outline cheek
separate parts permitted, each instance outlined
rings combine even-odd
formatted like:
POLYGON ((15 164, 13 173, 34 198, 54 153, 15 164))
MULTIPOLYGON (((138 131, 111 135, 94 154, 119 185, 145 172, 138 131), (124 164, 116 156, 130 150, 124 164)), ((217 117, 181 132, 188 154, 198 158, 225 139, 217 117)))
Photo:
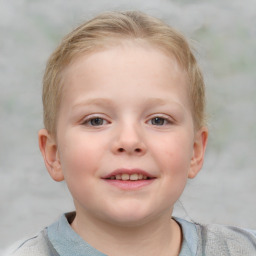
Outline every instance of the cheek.
POLYGON ((95 176, 97 172, 97 156, 94 151, 91 147, 85 147, 86 144, 80 141, 74 141, 68 144, 68 147, 62 147, 60 154, 61 167, 64 175, 65 181, 73 198, 79 202, 82 200, 87 204, 92 196, 94 180, 95 176))
POLYGON ((94 143, 88 139, 84 139, 81 137, 77 138, 76 136, 69 137, 71 138, 66 138, 64 143, 60 146, 60 157, 61 165, 65 178, 67 181, 75 179, 79 181, 80 179, 82 180, 86 178, 91 174, 94 173, 97 167, 97 159, 99 159, 99 153, 98 148, 96 143, 94 143))
POLYGON ((191 139, 188 138, 188 136, 183 136, 175 134, 157 141, 159 142, 150 148, 154 148, 154 154, 155 158, 158 163, 163 169, 168 171, 170 175, 179 174, 177 175, 182 175, 182 173, 187 172, 189 168, 192 155, 192 146, 191 139))

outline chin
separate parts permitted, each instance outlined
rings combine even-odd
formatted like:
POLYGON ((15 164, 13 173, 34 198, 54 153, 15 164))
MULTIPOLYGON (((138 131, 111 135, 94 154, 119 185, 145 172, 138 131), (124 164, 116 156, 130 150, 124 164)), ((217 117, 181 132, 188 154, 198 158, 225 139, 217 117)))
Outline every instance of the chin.
POLYGON ((117 220, 112 220, 111 224, 116 226, 123 227, 137 227, 142 225, 148 222, 147 218, 138 218, 140 217, 135 218, 129 217, 125 217, 127 218, 121 218, 117 220))
POLYGON ((124 210, 125 209, 120 209, 114 212, 109 212, 108 217, 105 216, 104 220, 108 219, 110 222, 110 223, 118 226, 129 227, 134 227, 142 225, 145 223, 149 222, 152 217, 152 213, 151 213, 147 211, 142 211, 142 209, 135 208, 131 207, 128 208, 130 209, 124 210))

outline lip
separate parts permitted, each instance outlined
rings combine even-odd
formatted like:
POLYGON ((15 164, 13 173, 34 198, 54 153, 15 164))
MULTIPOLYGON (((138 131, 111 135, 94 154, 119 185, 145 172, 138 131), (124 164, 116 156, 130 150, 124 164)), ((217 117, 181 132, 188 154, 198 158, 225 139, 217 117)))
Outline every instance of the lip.
POLYGON ((137 174, 141 174, 148 177, 152 179, 152 178, 156 178, 154 176, 143 170, 135 168, 136 169, 131 169, 119 168, 121 169, 117 169, 110 173, 102 177, 102 179, 108 179, 112 176, 118 175, 121 174, 130 174, 128 175, 137 174))
POLYGON ((102 177, 103 180, 110 185, 115 187, 119 189, 128 191, 128 190, 132 191, 140 189, 147 186, 151 184, 155 181, 156 177, 143 170, 139 169, 127 169, 123 168, 121 169, 117 169, 110 173, 102 177), (128 180, 113 180, 109 178, 112 176, 118 175, 119 174, 130 174, 128 175, 137 174, 141 174, 146 176, 150 179, 132 181, 128 180))

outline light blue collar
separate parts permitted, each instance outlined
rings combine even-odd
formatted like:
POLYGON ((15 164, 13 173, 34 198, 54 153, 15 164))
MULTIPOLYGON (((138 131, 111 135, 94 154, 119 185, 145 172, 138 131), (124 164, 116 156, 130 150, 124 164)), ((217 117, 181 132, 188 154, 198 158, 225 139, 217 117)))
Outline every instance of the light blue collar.
POLYGON ((199 240, 197 229, 195 224, 187 221, 186 220, 175 217, 174 220, 178 221, 177 222, 180 226, 182 230, 183 238, 182 247, 179 256, 196 256, 198 248, 199 240))
MULTIPOLYGON (((73 230, 68 222, 67 218, 72 217, 73 213, 68 213, 62 215, 59 220, 48 227, 48 236, 53 246, 60 256, 68 256, 72 255, 81 256, 87 255, 88 256, 107 256, 94 248, 85 241, 73 230)), ((196 256, 197 250, 198 241, 198 237, 197 230, 195 224, 189 222, 185 220, 178 218, 174 218, 182 228, 183 237, 183 241, 181 251, 179 256, 196 256)))
POLYGON ((100 252, 91 246, 86 242, 73 230, 68 222, 67 217, 75 213, 70 213, 66 214, 63 214, 58 221, 54 223, 50 226, 48 228, 48 236, 55 249, 60 255, 61 256, 69 256, 73 255, 80 256, 106 256, 106 255, 100 252))

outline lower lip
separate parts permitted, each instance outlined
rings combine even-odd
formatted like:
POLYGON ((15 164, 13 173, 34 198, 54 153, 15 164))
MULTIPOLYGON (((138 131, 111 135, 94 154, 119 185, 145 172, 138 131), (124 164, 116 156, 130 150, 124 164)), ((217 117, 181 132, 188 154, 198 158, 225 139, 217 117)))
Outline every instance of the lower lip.
POLYGON ((136 190, 142 188, 151 184, 155 179, 142 180, 132 181, 114 180, 108 179, 104 179, 107 183, 111 185, 121 189, 124 190, 136 190))

